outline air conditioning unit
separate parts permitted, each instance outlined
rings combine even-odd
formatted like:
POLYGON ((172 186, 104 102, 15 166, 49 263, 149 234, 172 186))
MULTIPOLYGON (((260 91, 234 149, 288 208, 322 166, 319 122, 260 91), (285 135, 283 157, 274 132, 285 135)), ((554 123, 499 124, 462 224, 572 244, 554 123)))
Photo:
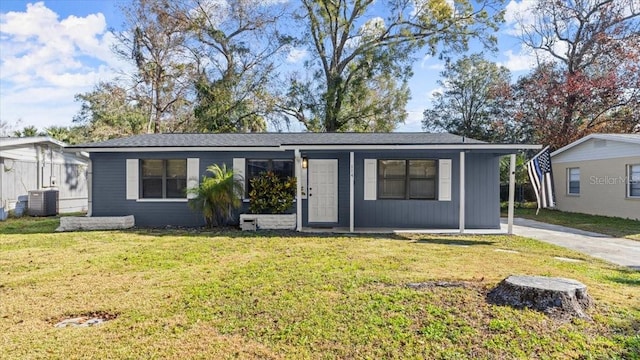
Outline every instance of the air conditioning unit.
POLYGON ((59 190, 33 190, 28 192, 28 211, 29 215, 34 216, 52 216, 58 214, 58 202, 59 190))

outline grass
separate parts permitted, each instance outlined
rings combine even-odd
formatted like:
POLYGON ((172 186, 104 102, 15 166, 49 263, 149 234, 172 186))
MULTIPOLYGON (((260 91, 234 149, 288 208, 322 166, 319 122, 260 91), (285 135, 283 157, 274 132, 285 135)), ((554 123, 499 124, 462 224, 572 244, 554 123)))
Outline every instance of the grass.
MULTIPOLYGON (((541 209, 536 216, 536 208, 517 208, 513 210, 515 216, 553 224, 571 227, 587 231, 597 232, 611 236, 631 239, 640 241, 640 221, 620 218, 567 212, 545 209, 541 209)), ((506 210, 502 209, 505 213, 502 215, 506 216, 506 210)))
POLYGON ((244 233, 233 230, 214 232, 137 230, 133 231, 54 233, 55 219, 14 219, 0 224, 0 358, 56 359, 91 358, 133 359, 142 358, 173 359, 332 359, 336 358, 403 359, 494 359, 529 358, 640 359, 640 274, 574 252, 524 238, 504 236, 464 236, 448 237, 413 235, 405 237, 383 236, 323 236, 288 233, 244 233), (486 292, 509 274, 528 274, 570 277, 585 283, 596 304, 589 312, 593 320, 558 321, 534 311, 490 305, 485 300, 486 292), (89 328, 53 328, 54 323, 64 318, 93 313, 104 313, 116 317, 103 325, 89 328), (412 289, 406 284, 431 281, 459 282, 461 286, 412 289), (556 261, 554 256, 583 259, 579 264, 556 261), (519 253, 496 252, 499 248, 519 253))

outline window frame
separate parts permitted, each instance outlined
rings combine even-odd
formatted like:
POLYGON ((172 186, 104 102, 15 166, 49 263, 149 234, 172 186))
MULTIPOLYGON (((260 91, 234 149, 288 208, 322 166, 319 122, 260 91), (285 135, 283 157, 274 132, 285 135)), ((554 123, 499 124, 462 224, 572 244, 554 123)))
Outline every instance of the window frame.
MULTIPOLYGON (((376 198, 382 200, 419 200, 434 201, 438 200, 438 182, 439 176, 438 159, 419 158, 421 159, 377 159, 376 168, 377 166, 376 179, 377 184, 376 189, 376 198), (404 173, 403 177, 395 176, 395 180, 402 178, 404 181, 404 196, 387 196, 383 194, 382 189, 384 186, 385 176, 381 174, 382 164, 383 161, 404 161, 404 173), (431 180, 433 183, 433 196, 429 197, 412 196, 411 191, 411 186, 412 180, 431 180), (431 162, 434 170, 433 176, 416 177, 411 175, 411 161, 426 161, 431 162)), ((392 178, 386 178, 390 180, 392 178)))
POLYGON ((273 171, 273 162, 276 161, 288 162, 291 163, 291 174, 287 177, 295 177, 295 162, 293 159, 285 158, 245 158, 245 173, 246 175, 244 181, 245 187, 245 195, 244 193, 245 198, 249 198, 250 186, 250 181, 252 177, 249 170, 250 164, 253 161, 267 161, 267 169, 264 171, 273 171))
POLYGON ((146 159, 139 159, 139 199, 145 201, 152 200, 150 201, 177 200, 187 200, 187 195, 184 190, 188 187, 187 181, 188 179, 188 165, 187 158, 148 158, 146 159), (145 197, 144 182, 147 179, 158 179, 158 176, 144 176, 144 161, 162 161, 162 176, 160 177, 161 185, 161 197, 145 197), (168 162, 173 160, 184 161, 184 175, 177 177, 169 177, 167 173, 168 169, 168 162), (168 189, 168 180, 175 180, 183 180, 184 187, 182 189, 182 193, 180 197, 167 197, 168 189))
POLYGON ((638 164, 628 164, 626 173, 627 179, 625 186, 626 190, 626 197, 630 199, 640 199, 640 163, 638 164), (637 184, 639 191, 637 195, 632 194, 632 185, 637 184), (633 170, 634 166, 638 168, 638 173, 637 177, 633 178, 633 170))
POLYGON ((567 177, 566 186, 567 195, 572 196, 579 196, 581 192, 581 179, 580 181, 581 174, 580 167, 568 167, 566 173, 567 177), (578 184, 577 188, 577 192, 572 192, 572 188, 571 183, 577 181, 571 179, 572 173, 573 170, 577 170, 577 174, 578 178, 577 183, 578 184))

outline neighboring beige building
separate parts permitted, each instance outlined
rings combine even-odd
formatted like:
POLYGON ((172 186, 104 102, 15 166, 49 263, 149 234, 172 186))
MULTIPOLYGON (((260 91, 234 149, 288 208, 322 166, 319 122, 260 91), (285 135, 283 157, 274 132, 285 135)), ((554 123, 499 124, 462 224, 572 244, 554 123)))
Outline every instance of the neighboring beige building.
POLYGON ((627 218, 640 220, 640 134, 591 134, 564 147, 552 153, 552 165, 557 209, 564 211, 627 218))

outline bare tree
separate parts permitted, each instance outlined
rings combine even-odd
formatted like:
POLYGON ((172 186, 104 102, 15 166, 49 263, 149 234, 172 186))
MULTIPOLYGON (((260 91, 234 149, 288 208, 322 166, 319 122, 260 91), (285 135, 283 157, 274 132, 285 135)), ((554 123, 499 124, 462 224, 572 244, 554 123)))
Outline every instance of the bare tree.
POLYGON ((538 0, 528 18, 521 20, 523 42, 539 54, 542 62, 553 62, 557 64, 541 66, 530 83, 537 87, 544 86, 548 94, 555 94, 539 101, 551 102, 549 110, 557 114, 555 121, 537 121, 536 128, 553 130, 549 135, 555 134, 563 138, 559 146, 594 131, 605 130, 622 131, 633 128, 638 122, 637 109, 640 103, 640 1, 634 0, 538 0), (543 85, 538 80, 545 78, 549 80, 543 85))
POLYGON ((197 61, 187 45, 186 30, 183 21, 166 12, 172 2, 168 0, 133 0, 129 6, 122 8, 126 18, 127 31, 116 34, 119 41, 114 50, 117 54, 133 63, 137 71, 134 75, 134 82, 132 96, 142 105, 148 108, 148 122, 147 131, 156 133, 178 129, 191 117, 190 104, 197 61), (185 111, 185 105, 189 110, 185 111))
POLYGON ((401 110, 407 102, 406 81, 411 75, 411 56, 419 49, 425 48, 431 54, 465 50, 472 37, 491 47, 496 39, 489 33, 497 29, 497 24, 502 21, 501 0, 483 0, 472 3, 467 0, 448 1, 444 0, 417 1, 413 0, 388 0, 383 2, 372 0, 303 0, 302 14, 300 18, 306 29, 304 38, 312 55, 306 66, 313 78, 306 82, 294 81, 289 92, 290 101, 286 107, 287 113, 313 131, 347 131, 358 130, 361 122, 359 111, 364 108, 363 103, 374 104, 379 103, 381 107, 370 107, 363 115, 365 119, 373 114, 387 113, 390 124, 384 128, 394 128, 404 117, 398 111, 388 112, 390 105, 384 101, 396 96, 371 99, 377 92, 364 90, 370 85, 376 85, 376 81, 366 84, 371 79, 382 78, 387 74, 394 74, 395 92, 406 93, 394 106, 401 110))

